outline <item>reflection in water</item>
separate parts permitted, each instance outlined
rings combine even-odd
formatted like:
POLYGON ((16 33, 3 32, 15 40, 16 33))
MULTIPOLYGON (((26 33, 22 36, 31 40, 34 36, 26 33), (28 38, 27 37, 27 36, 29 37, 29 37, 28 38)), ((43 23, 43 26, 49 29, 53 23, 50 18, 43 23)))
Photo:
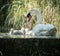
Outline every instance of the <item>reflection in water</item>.
POLYGON ((3 56, 3 54, 1 50, 0 52, 0 56, 3 56))

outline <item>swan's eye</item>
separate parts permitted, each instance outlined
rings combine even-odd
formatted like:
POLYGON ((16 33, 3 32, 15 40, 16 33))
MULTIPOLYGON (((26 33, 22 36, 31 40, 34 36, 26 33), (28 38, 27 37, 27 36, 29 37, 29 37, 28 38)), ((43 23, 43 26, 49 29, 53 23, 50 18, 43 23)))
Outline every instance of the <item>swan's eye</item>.
POLYGON ((31 16, 29 12, 27 15, 27 19, 28 18, 31 16))
POLYGON ((30 21, 32 16, 31 16, 29 12, 27 15, 27 21, 30 21))

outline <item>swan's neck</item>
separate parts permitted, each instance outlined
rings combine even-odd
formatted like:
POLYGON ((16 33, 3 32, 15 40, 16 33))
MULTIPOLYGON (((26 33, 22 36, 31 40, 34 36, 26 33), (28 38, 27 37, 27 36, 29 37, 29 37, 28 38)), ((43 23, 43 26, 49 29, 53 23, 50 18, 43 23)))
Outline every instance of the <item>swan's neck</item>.
POLYGON ((37 20, 36 24, 40 24, 41 23, 43 19, 42 18, 41 12, 38 10, 35 9, 31 10, 31 12, 32 17, 35 13, 37 16, 37 20))

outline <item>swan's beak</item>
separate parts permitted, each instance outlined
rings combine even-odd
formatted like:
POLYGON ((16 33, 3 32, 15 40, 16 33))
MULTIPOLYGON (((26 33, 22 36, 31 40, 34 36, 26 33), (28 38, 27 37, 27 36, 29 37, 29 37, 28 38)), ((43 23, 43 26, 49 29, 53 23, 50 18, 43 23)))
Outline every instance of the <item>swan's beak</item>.
POLYGON ((28 16, 30 17, 27 17, 27 22, 29 22, 31 20, 32 16, 28 16))

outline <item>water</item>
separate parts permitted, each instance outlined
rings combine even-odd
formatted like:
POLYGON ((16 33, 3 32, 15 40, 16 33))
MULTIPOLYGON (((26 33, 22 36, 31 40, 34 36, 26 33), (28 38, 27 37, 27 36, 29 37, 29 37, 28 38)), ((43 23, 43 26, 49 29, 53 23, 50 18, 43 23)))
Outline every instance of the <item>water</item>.
POLYGON ((0 38, 58 38, 60 37, 52 36, 54 37, 50 36, 37 36, 25 35, 10 35, 7 33, 0 33, 0 38))

